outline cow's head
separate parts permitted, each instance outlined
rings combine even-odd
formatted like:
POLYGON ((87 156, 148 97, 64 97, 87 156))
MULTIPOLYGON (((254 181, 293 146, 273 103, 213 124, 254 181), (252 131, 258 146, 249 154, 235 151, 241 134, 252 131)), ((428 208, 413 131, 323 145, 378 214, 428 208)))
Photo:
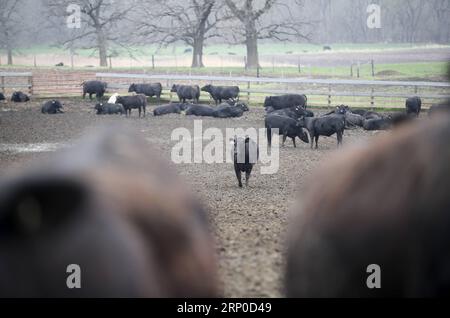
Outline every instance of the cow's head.
POLYGON ((178 92, 179 85, 174 84, 172 87, 171 92, 174 93, 178 92))
POLYGON ((209 85, 204 86, 201 90, 201 91, 211 93, 212 91, 212 85, 209 84, 209 85))
POLYGON ((131 84, 128 91, 129 93, 137 91, 136 90, 136 84, 132 83, 134 84, 131 84))

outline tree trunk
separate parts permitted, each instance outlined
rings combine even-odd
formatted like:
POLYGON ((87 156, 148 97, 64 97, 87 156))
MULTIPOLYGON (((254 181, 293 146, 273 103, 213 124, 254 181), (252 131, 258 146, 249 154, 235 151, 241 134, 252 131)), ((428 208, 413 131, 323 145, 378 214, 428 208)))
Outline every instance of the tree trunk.
POLYGON ((108 66, 107 55, 107 42, 103 32, 103 30, 99 29, 97 30, 98 46, 100 63, 100 67, 106 67, 108 66))
POLYGON ((245 39, 247 51, 247 63, 246 67, 252 69, 258 68, 259 66, 258 43, 258 37, 256 29, 255 21, 253 20, 249 20, 246 26, 246 41, 245 39))
POLYGON ((258 43, 256 35, 251 35, 253 36, 249 36, 246 38, 247 56, 247 68, 254 69, 259 67, 258 45, 258 43))
POLYGON ((8 48, 7 51, 7 65, 13 65, 13 53, 11 48, 8 48))
POLYGON ((194 39, 193 51, 193 55, 192 68, 202 68, 204 67, 203 60, 203 54, 204 36, 202 35, 198 38, 194 39))

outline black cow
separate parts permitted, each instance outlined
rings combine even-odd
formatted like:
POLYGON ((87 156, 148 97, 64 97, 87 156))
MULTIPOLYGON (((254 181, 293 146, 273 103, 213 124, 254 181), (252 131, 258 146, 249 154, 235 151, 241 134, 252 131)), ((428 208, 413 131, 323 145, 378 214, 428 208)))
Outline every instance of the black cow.
POLYGON ((134 109, 138 109, 139 111, 139 117, 141 117, 143 110, 143 117, 147 116, 146 115, 147 99, 145 95, 136 95, 134 96, 126 96, 122 97, 122 96, 117 97, 116 105, 117 104, 122 104, 126 112, 127 117, 132 115, 131 114, 131 110, 134 109))
POLYGON ((311 140, 311 149, 313 147, 315 139, 316 147, 314 148, 318 149, 318 142, 320 136, 324 136, 329 137, 335 134, 337 135, 338 146, 342 145, 344 130, 345 132, 346 122, 345 117, 341 115, 331 115, 318 118, 301 118, 299 121, 300 125, 308 130, 311 140))
POLYGON ((219 105, 217 109, 215 109, 214 116, 214 117, 221 118, 233 118, 242 117, 245 112, 249 111, 249 109, 247 105, 243 103, 238 103, 234 106, 230 106, 229 104, 225 103, 220 105, 219 105))
POLYGON ((272 138, 273 134, 272 129, 279 129, 279 134, 283 136, 283 148, 288 137, 292 139, 295 149, 296 147, 296 137, 300 138, 304 143, 309 143, 308 135, 305 132, 298 121, 289 117, 282 116, 276 115, 267 115, 265 122, 265 126, 267 131, 268 144, 270 148, 272 144, 272 138))
POLYGON ((188 104, 176 103, 170 103, 172 104, 165 105, 158 107, 154 110, 154 116, 161 116, 171 114, 181 114, 181 112, 186 110, 188 106, 186 105, 188 104))
POLYGON ((124 106, 120 104, 100 103, 95 106, 95 110, 97 111, 97 115, 109 115, 118 114, 122 115, 126 114, 126 112, 124 106))
POLYGON ((412 114, 417 116, 415 117, 419 117, 421 110, 422 106, 422 102, 420 98, 416 96, 417 97, 414 97, 407 99, 406 104, 406 108, 407 114, 412 114))
POLYGON ((450 262, 448 243, 450 239, 450 198, 448 191, 450 184, 450 147, 450 117, 444 116, 404 127, 400 131, 387 135, 379 136, 370 142, 370 147, 359 147, 341 152, 332 157, 307 181, 301 180, 306 186, 299 192, 300 196, 292 209, 287 241, 289 245, 287 252, 285 283, 286 297, 297 298, 431 298, 448 297, 450 290, 449 268, 450 262))
POLYGON ((246 173, 246 186, 249 187, 249 182, 254 165, 256 164, 259 158, 259 149, 257 143, 248 137, 245 138, 245 140, 236 136, 233 141, 233 145, 232 156, 234 164, 235 171, 239 184, 240 189, 243 187, 242 180, 242 173, 246 173))
POLYGON ((381 118, 377 119, 366 119, 364 122, 363 126, 364 130, 369 131, 389 130, 392 126, 392 120, 389 118, 381 118))
POLYGON ((14 102, 18 103, 22 103, 30 101, 30 100, 29 96, 20 91, 16 91, 18 92, 14 92, 11 97, 11 101, 14 102))
POLYGON ((106 91, 107 87, 107 83, 99 81, 87 81, 82 84, 83 88, 83 99, 85 99, 87 93, 89 96, 90 100, 92 100, 92 95, 95 94, 97 99, 100 100, 104 95, 106 91))
POLYGON ((201 89, 201 91, 208 92, 214 100, 217 106, 220 103, 225 100, 233 100, 231 101, 239 100, 240 88, 237 86, 219 86, 207 85, 201 89))
POLYGON ((133 84, 135 83, 131 84, 128 91, 129 93, 134 92, 138 94, 142 94, 149 97, 156 97, 158 102, 160 102, 161 97, 163 88, 161 83, 147 84, 133 84))
POLYGON ((277 110, 269 111, 274 108, 269 107, 266 111, 268 115, 276 115, 288 117, 295 119, 298 119, 302 117, 314 117, 314 113, 299 106, 296 106, 296 107, 277 110))
POLYGON ((264 105, 265 108, 271 107, 276 110, 295 107, 300 106, 306 109, 307 107, 307 96, 305 95, 301 95, 292 94, 288 95, 276 96, 266 97, 264 105))
POLYGON ((210 117, 214 117, 216 109, 214 109, 211 107, 200 105, 194 104, 190 104, 192 105, 189 105, 186 111, 186 116, 197 116, 210 117))
POLYGON ((48 101, 45 103, 44 104, 41 109, 42 114, 57 114, 64 113, 63 110, 63 104, 60 102, 56 100, 51 100, 53 101, 48 101))
POLYGON ((362 109, 356 109, 354 110, 349 110, 354 114, 356 114, 361 116, 365 119, 367 120, 374 119, 379 119, 384 118, 384 116, 376 112, 362 109))
POLYGON ((336 108, 330 112, 322 116, 328 116, 333 114, 340 115, 344 115, 349 112, 351 112, 349 106, 343 105, 338 105, 340 106, 336 106, 336 108))
POLYGON ((219 288, 214 244, 211 235, 207 212, 167 164, 141 135, 117 125, 88 135, 78 146, 61 152, 32 168, 23 169, 14 176, 0 177, 0 298, 6 298, 154 298, 219 297, 219 288), (81 288, 69 289, 65 282, 73 283, 72 263, 81 270, 81 288))
POLYGON ((3 93, 0 93, 0 101, 2 101, 6 100, 6 99, 3 93))
POLYGON ((172 93, 177 93, 177 94, 179 98, 180 102, 186 103, 187 100, 191 100, 195 103, 199 103, 200 95, 201 94, 199 86, 174 85, 173 86, 171 90, 172 93))

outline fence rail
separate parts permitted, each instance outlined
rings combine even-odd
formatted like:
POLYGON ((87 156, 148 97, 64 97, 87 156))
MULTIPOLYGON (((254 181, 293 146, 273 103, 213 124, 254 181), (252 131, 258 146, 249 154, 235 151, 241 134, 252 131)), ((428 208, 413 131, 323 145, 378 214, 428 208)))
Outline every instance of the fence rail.
MULTIPOLYGON (((166 84, 166 89, 170 88, 170 83, 181 81, 190 82, 197 81, 205 83, 224 82, 232 83, 236 84, 241 83, 246 83, 247 88, 240 91, 246 94, 249 101, 251 94, 274 94, 272 95, 299 93, 300 89, 285 89, 285 90, 266 88, 262 89, 252 89, 250 84, 278 84, 315 85, 325 86, 323 90, 314 90, 302 89, 300 93, 312 96, 327 96, 328 106, 332 105, 333 97, 369 97, 371 107, 375 107, 375 98, 407 98, 412 95, 407 93, 377 92, 374 88, 389 87, 408 87, 414 89, 414 94, 424 99, 436 100, 443 99, 450 99, 450 90, 447 92, 450 87, 450 83, 436 82, 412 81, 384 81, 362 80, 309 79, 299 78, 267 78, 245 77, 207 76, 160 75, 135 74, 117 73, 96 73, 97 79, 119 79, 149 81, 164 81, 166 84), (334 91, 333 87, 348 86, 361 87, 368 90, 364 92, 350 91, 334 91), (427 88, 446 89, 446 94, 426 93, 419 93, 419 88, 427 88)), ((116 89, 123 89, 127 88, 127 84, 121 83, 113 83, 108 87, 116 89)))
POLYGON ((30 72, 0 72, 0 88, 3 93, 5 93, 6 88, 27 88, 29 93, 33 95, 33 74, 30 72), (15 80, 11 83, 6 83, 5 79, 10 79, 10 78, 15 80), (17 81, 21 78, 25 78, 27 82, 23 82, 17 81))

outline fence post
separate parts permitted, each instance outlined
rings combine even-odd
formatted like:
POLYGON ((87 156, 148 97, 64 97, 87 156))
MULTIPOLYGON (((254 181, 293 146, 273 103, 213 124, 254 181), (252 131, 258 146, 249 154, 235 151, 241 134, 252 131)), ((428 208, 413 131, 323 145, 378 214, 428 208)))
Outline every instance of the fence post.
POLYGON ((298 63, 298 71, 300 75, 301 73, 301 62, 299 58, 298 63))
POLYGON ((247 91, 248 89, 247 96, 247 102, 250 103, 250 93, 251 83, 252 82, 248 81, 247 86, 247 91))
POLYGON ((375 68, 374 61, 372 58, 371 63, 372 73, 372 77, 375 77, 375 68))
POLYGON ((34 66, 36 69, 37 66, 36 55, 34 55, 34 66))
POLYGON ((371 91, 371 105, 372 111, 373 111, 375 107, 374 93, 374 89, 372 86, 371 91))
POLYGON ((1 80, 2 92, 5 93, 5 77, 3 76, 1 76, 1 80))
POLYGON ((332 98, 332 94, 331 96, 332 89, 331 85, 329 85, 329 89, 328 102, 328 107, 331 108, 332 98))
POLYGON ((155 67, 155 58, 153 54, 152 56, 152 68, 154 71, 155 67))
POLYGON ((357 78, 360 78, 360 62, 358 62, 357 65, 357 78))
POLYGON ((353 69, 354 64, 352 62, 350 72, 351 77, 353 77, 354 76, 353 69))
POLYGON ((30 95, 33 95, 33 75, 32 75, 28 77, 29 91, 30 95))
POLYGON ((414 86, 415 95, 416 94, 418 93, 418 86, 414 86))

